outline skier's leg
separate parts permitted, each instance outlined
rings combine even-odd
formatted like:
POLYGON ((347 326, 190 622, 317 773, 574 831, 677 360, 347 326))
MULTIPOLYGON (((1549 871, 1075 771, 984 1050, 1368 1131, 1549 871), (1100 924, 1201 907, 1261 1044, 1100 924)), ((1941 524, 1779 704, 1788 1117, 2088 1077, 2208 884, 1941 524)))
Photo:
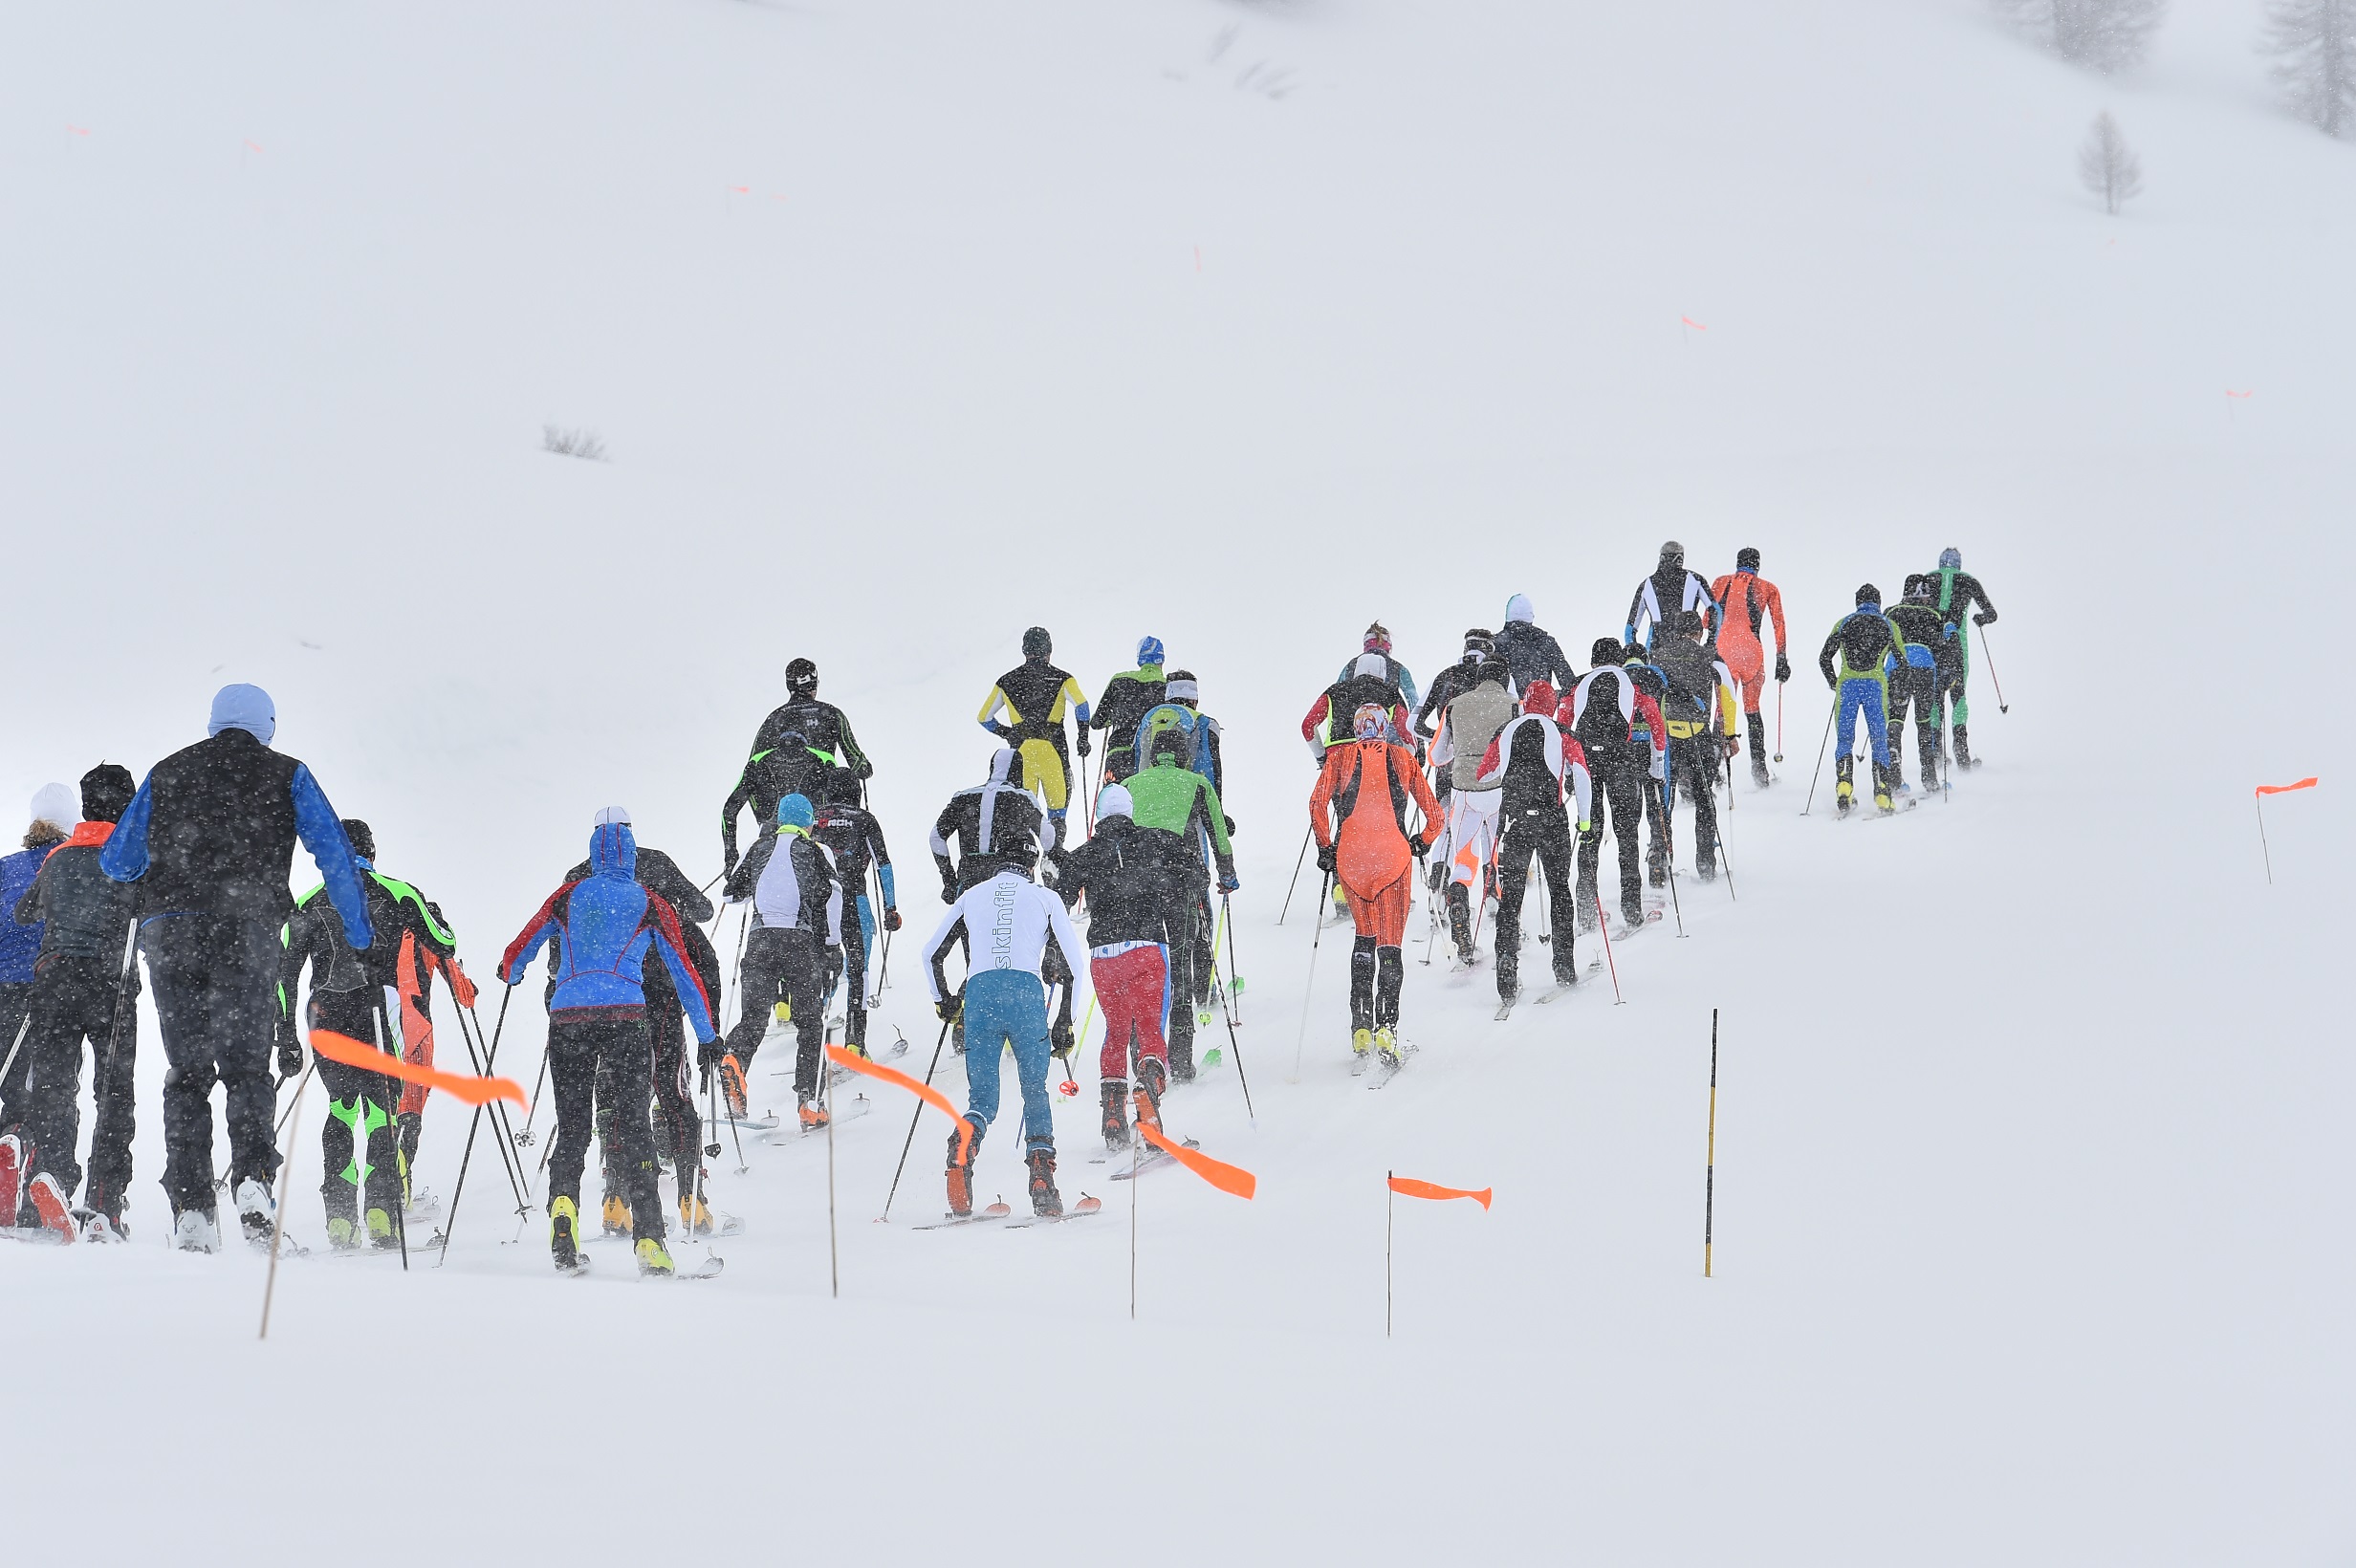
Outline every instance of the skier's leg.
POLYGON ((963 1010, 967 1024, 966 1074, 968 1081, 968 1117, 985 1131, 998 1114, 1001 1098, 1000 1066, 1009 1034, 1010 1018, 1005 995, 1006 982, 1015 971, 985 969, 970 974, 965 985, 963 1010))
POLYGON ((551 1022, 546 1053, 550 1083, 555 1099, 556 1125, 549 1159, 549 1199, 552 1206, 558 1197, 571 1200, 578 1210, 580 1179, 592 1135, 599 1052, 591 1024, 551 1022))
POLYGON ((212 977, 212 1053, 225 1093, 226 1124, 229 1144, 229 1179, 232 1192, 249 1178, 268 1185, 280 1163, 275 1142, 276 1086, 270 1060, 275 1022, 278 947, 278 922, 223 921, 219 935, 220 948, 212 977))
MULTIPOLYGON (((52 958, 53 972, 34 983, 34 994, 17 1049, 22 1088, 11 1107, 20 1112, 15 1127, 25 1143, 31 1174, 48 1173, 68 1195, 77 1188, 81 1172, 76 1158, 80 1065, 85 1019, 74 975, 55 967, 76 961, 52 958)), ((0 1214, 0 1224, 15 1225, 20 1214, 0 1214)), ((0 1054, 17 1043, 13 1033, 0 1054)))
POLYGON ((740 1017, 725 1037, 725 1053, 735 1056, 740 1067, 749 1073, 752 1061, 772 1020, 787 961, 780 929, 764 926, 753 929, 748 936, 739 970, 740 1017))
POLYGON ((658 1167, 644 1090, 652 1076, 651 1034, 643 1018, 611 1021, 595 1026, 600 1034, 596 1075, 600 1086, 612 1084, 614 1112, 618 1123, 627 1201, 632 1212, 633 1240, 663 1240, 666 1233, 658 1187, 658 1167))
POLYGON ((1378 972, 1375 1010, 1377 1029, 1396 1029, 1399 1017, 1399 1006, 1404 975, 1403 954, 1400 946, 1390 946, 1378 948, 1378 972))
POLYGON ((119 1222, 133 1175, 132 1149, 136 1128, 134 1086, 138 1030, 137 986, 120 1002, 122 1013, 119 1034, 116 1025, 120 982, 116 974, 104 973, 102 988, 94 993, 87 1030, 94 1053, 93 1088, 96 1115, 84 1204, 91 1209, 119 1222))
POLYGON ((1180 888, 1172 892, 1168 925, 1176 931, 1185 933, 1183 939, 1172 943, 1167 950, 1172 1005, 1167 1015, 1167 1052, 1169 1071, 1174 1081, 1189 1082, 1195 1077, 1194 1054, 1195 1010, 1191 1001, 1197 991, 1193 966, 1198 956, 1194 926, 1199 915, 1191 889, 1180 888))
POLYGON ((1499 906, 1494 934, 1497 992, 1501 1000, 1511 1000, 1518 990, 1518 955, 1522 938, 1520 921, 1532 850, 1531 834, 1522 824, 1526 819, 1516 818, 1506 830, 1498 854, 1499 906))
MULTIPOLYGON (((1377 944, 1373 934, 1362 931, 1354 937, 1351 958, 1351 978, 1349 1003, 1353 1033, 1371 1030, 1374 1025, 1374 988, 1377 967, 1377 944)), ((1353 899, 1354 913, 1361 901, 1353 899)))
POLYGON ((1706 879, 1715 878, 1717 821, 1713 790, 1717 779, 1717 741, 1706 730, 1687 741, 1689 776, 1694 806, 1694 852, 1697 874, 1706 879))
POLYGON ((218 1076, 209 1038, 210 954, 201 927, 208 916, 174 913, 144 921, 138 940, 147 958, 162 1045, 167 1064, 163 1096, 165 1164, 163 1183, 174 1215, 190 1210, 215 1214, 211 1092, 218 1076))
POLYGON ((342 1220, 347 1239, 358 1230, 360 1162, 366 1158, 366 1140, 360 1133, 365 1110, 360 1082, 370 1075, 322 1056, 316 1058, 316 1072, 320 1086, 329 1098, 321 1133, 322 1171, 321 1190, 325 1218, 333 1232, 336 1221, 342 1220))
POLYGON ((649 1020, 653 1054, 652 1081, 660 1121, 655 1129, 658 1156, 666 1152, 673 1163, 675 1182, 683 1198, 693 1195, 700 1160, 701 1120, 694 1100, 683 1015, 677 1007, 670 1007, 658 1016, 650 1012, 649 1020))
POLYGON ((1553 972, 1558 983, 1568 983, 1577 977, 1574 958, 1576 921, 1563 919, 1563 911, 1572 906, 1572 829, 1567 813, 1559 813, 1555 818, 1545 822, 1536 838, 1535 848, 1546 878, 1551 909, 1550 935, 1553 972))
POLYGON ((1605 773, 1610 799, 1611 829, 1617 842, 1620 876, 1620 901, 1625 923, 1633 926, 1644 920, 1640 835, 1647 811, 1646 803, 1649 775, 1641 757, 1605 773))
POLYGON ((866 993, 868 945, 864 928, 846 921, 841 947, 844 971, 847 979, 844 1044, 862 1056, 866 1054, 867 1023, 866 993))
POLYGON ((807 1102, 817 1099, 822 1055, 825 1015, 823 970, 825 947, 817 933, 796 929, 780 931, 782 962, 781 983, 795 1028, 796 1048, 794 1081, 797 1101, 807 1102))

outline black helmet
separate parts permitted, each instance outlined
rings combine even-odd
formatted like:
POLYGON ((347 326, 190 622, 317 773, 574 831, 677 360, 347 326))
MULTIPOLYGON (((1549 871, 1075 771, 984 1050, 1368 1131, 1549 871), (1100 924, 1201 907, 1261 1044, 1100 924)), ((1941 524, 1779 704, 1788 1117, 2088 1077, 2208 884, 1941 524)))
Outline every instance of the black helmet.
POLYGON ((1860 586, 1856 592, 1855 600, 1856 605, 1861 608, 1870 604, 1877 605, 1881 602, 1881 594, 1877 587, 1869 582, 1860 586))
POLYGON ((1590 650, 1591 662, 1597 668, 1619 664, 1624 659, 1624 648, 1619 641, 1607 637, 1596 640, 1590 650))
POLYGON ((1760 563, 1760 553, 1756 547, 1744 547, 1738 551, 1736 559, 1737 569, 1758 570, 1760 563))
POLYGON ((1663 562, 1682 561, 1685 552, 1684 547, 1681 542, 1672 539, 1664 542, 1661 548, 1660 556, 1663 562))
POLYGON ((354 853, 360 858, 374 860, 376 854, 376 848, 371 828, 363 819, 344 819, 341 823, 354 853))
POLYGON ((1043 627, 1034 626, 1025 632, 1022 639, 1022 652, 1027 659, 1047 659, 1052 653, 1052 642, 1049 632, 1043 627))
POLYGON ((787 664, 785 675, 789 695, 797 698, 814 695, 818 685, 818 669, 814 662, 806 658, 796 658, 787 664))
POLYGON ((86 773, 80 780, 81 816, 88 820, 117 821, 135 796, 136 786, 130 772, 120 764, 103 763, 86 773))
POLYGON ((855 805, 860 797, 860 782, 855 770, 840 766, 829 766, 819 770, 817 784, 819 797, 824 803, 855 805))

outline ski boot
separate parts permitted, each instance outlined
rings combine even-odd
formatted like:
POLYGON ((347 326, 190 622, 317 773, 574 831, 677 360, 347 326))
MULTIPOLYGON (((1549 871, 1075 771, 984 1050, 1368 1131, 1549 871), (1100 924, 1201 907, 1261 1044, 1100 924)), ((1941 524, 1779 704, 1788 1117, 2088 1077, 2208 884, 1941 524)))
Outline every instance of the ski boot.
POLYGON ((633 1228, 632 1213, 627 1200, 619 1193, 608 1192, 603 1197, 600 1208, 601 1232, 606 1235, 621 1235, 630 1233, 633 1228))
POLYGON ((1893 797, 1893 784, 1899 791, 1904 789, 1903 783, 1897 780, 1895 767, 1886 770, 1877 765, 1875 769, 1875 803, 1878 813, 1883 816, 1894 815, 1896 807, 1893 797))
POLYGON ((556 1271, 566 1274, 578 1273, 585 1264, 578 1246, 578 1208, 572 1197, 556 1196, 550 1201, 552 1255, 556 1271))
POLYGON ((1761 788, 1769 787, 1773 781, 1767 764, 1768 753, 1763 714, 1755 712, 1746 715, 1751 755, 1750 771, 1756 786, 1761 788))
POLYGON ((1372 1049, 1373 1035, 1369 1029, 1363 1027, 1353 1029, 1351 1036, 1351 1047, 1354 1057, 1364 1058, 1372 1049))
POLYGON ((378 1251, 397 1250, 404 1244, 390 1214, 384 1209, 372 1208, 366 1210, 364 1221, 369 1246, 378 1251))
POLYGON ((1168 1060, 1167 1072, 1170 1081, 1181 1084, 1189 1083, 1197 1077, 1190 1040, 1186 1042, 1171 1041, 1167 1043, 1168 1060))
POLYGON ((749 1118, 749 1100, 744 1071, 735 1056, 731 1052, 723 1056, 719 1069, 724 1104, 729 1120, 741 1122, 749 1118))
POLYGON ((947 1191, 949 1214, 960 1218, 970 1217, 972 1209, 971 1171, 987 1127, 976 1118, 970 1114, 963 1118, 961 1126, 950 1134, 948 1141, 947 1191))
POLYGON ((77 1211, 83 1240, 95 1243, 123 1243, 129 1240, 128 1225, 120 1212, 111 1213, 101 1209, 77 1211))
POLYGON ((29 1163, 24 1143, 18 1135, 12 1133, 0 1137, 0 1225, 12 1228, 16 1225, 24 1199, 29 1163))
POLYGON ((1053 1179, 1056 1167, 1055 1153, 1052 1147, 1031 1149, 1026 1158, 1029 1192, 1035 1215, 1045 1217, 1059 1217, 1063 1211, 1062 1200, 1053 1179))
POLYGON ((1469 909, 1470 896, 1465 884, 1451 882, 1447 892, 1449 934, 1460 963, 1469 966, 1474 958, 1474 942, 1469 909))
POLYGON ((1836 770, 1837 780, 1835 801, 1836 816, 1844 818, 1855 806, 1855 792, 1853 780, 1854 757, 1844 756, 1837 761, 1836 770))
POLYGON ((1108 1151, 1118 1151, 1130 1145, 1131 1136, 1124 1110, 1129 1092, 1125 1080, 1106 1078, 1101 1084, 1102 1112, 1102 1132, 1108 1151))
POLYGON ((1965 724, 1957 723, 1952 726, 1952 734, 1954 766, 1968 771, 1980 765, 1970 753, 1967 730, 1965 724))
POLYGON ((276 1214, 276 1207, 266 1180, 248 1176, 235 1185, 234 1199, 237 1207, 241 1232, 250 1244, 267 1250, 270 1246, 276 1214))
POLYGON ((1394 1030, 1386 1025, 1378 1028, 1374 1033, 1374 1043, 1377 1053, 1384 1061, 1393 1067, 1402 1065, 1404 1057, 1404 1049, 1394 1030))
POLYGON ((70 1202, 56 1179, 47 1171, 33 1177, 27 1189, 27 1198, 37 1215, 40 1229, 53 1234, 59 1242, 70 1243, 76 1239, 77 1228, 73 1219, 70 1202))
POLYGON ((325 1228, 331 1249, 336 1252, 350 1252, 358 1249, 360 1245, 356 1225, 350 1218, 340 1215, 329 1217, 325 1228))
POLYGON ((829 1113, 814 1095, 797 1099, 797 1115, 799 1126, 804 1133, 826 1130, 830 1121, 829 1113))
POLYGON ((220 1250, 220 1231, 214 1211, 192 1209, 177 1211, 174 1218, 172 1246, 179 1251, 203 1253, 214 1253, 220 1250))
POLYGON ((1157 1133, 1164 1131, 1159 1113, 1159 1108, 1167 1087, 1163 1064, 1155 1058, 1145 1057, 1138 1065, 1138 1080, 1134 1093, 1135 1121, 1140 1128, 1150 1127, 1157 1133))
POLYGON ((709 1235, 715 1232, 710 1209, 701 1198, 691 1193, 681 1194, 679 1205, 682 1225, 689 1235, 709 1235))
POLYGON ((661 1240, 650 1237, 637 1240, 634 1250, 638 1272, 642 1277, 672 1277, 676 1272, 674 1263, 661 1240))

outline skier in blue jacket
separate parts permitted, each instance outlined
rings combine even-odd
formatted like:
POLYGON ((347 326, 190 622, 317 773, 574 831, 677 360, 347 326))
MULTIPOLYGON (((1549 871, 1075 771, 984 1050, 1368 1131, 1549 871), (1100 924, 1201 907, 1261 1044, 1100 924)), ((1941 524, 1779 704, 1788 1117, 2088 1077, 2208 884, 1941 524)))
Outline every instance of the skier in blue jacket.
POLYGON ((593 1105, 602 1101, 617 1119, 633 1224, 634 1250, 642 1274, 672 1275, 657 1183, 657 1158, 647 1109, 653 1048, 642 974, 650 945, 665 966, 708 1068, 717 1060, 711 1001, 691 963, 677 914, 666 901, 636 882, 636 840, 627 823, 601 820, 592 831, 589 877, 564 884, 550 896, 503 954, 499 976, 510 988, 519 984, 542 945, 557 944, 556 984, 549 1002, 548 1069, 556 1093, 557 1127, 549 1164, 552 1257, 561 1273, 580 1270, 578 1191, 586 1152, 595 1136, 593 1105))

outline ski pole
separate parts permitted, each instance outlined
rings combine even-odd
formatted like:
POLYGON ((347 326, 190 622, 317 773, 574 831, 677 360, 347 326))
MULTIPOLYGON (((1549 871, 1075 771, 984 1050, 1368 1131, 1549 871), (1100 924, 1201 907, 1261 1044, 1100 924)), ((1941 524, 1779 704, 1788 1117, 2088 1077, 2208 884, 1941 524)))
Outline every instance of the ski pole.
MULTIPOLYGON (((395 1175, 398 1185, 394 1206, 394 1227, 399 1239, 404 1273, 408 1272, 409 1266, 405 1236, 405 1209, 407 1203, 405 1172, 401 1168, 397 1132, 394 1143, 395 1175)), ((390 1033, 381 1005, 373 1009, 373 1022, 379 1053, 399 1057, 399 1053, 387 1047, 390 1033)), ((391 1100, 397 1114, 399 1100, 397 1093, 391 1100)), ((365 1139, 365 1121, 363 1116, 360 1136, 365 1139)), ((393 1078, 388 1080, 397 1090, 400 1080, 393 1078)))
POLYGON ((1822 767, 1833 724, 1839 706, 1839 697, 1837 691, 1828 709, 1824 734, 1820 743, 1820 755, 1811 779, 1811 789, 1802 815, 1807 817, 1812 809, 1813 795, 1821 781, 1822 767))
POLYGON ((1991 681, 1998 696, 2000 713, 2009 713, 2009 708, 2002 697, 2000 681, 1994 667, 1992 650, 1988 642, 1984 623, 1981 628, 1982 652, 1986 656, 1991 681))
POLYGON ((4 1083, 29 1032, 32 1020, 32 1013, 29 1008, 5 1062, 0 1064, 0 1083, 4 1083))
POLYGON ((299 1108, 316 1062, 316 1058, 306 1069, 300 1080, 291 1114, 286 1156, 282 1160, 279 1198, 273 1217, 270 1254, 270 1264, 266 1278, 265 1297, 257 1339, 266 1339, 274 1286, 275 1274, 282 1238, 285 1209, 290 1198, 294 1143, 299 1129, 299 1108))
MULTIPOLYGON (((697 1169, 692 1187, 696 1208, 690 1213, 690 1236, 694 1234, 693 1225, 700 1213, 708 1259, 713 1255, 711 1241, 716 1230, 706 1197, 707 1159, 717 1157, 720 1145, 715 1142, 706 1143, 699 1137, 697 1169)), ((710 1121, 717 1122, 717 1074, 707 1074, 705 1081, 708 1089, 710 1121)))
POLYGON ((1778 681, 1777 686, 1777 731, 1776 748, 1773 760, 1778 764, 1783 760, 1783 754, 1781 750, 1783 727, 1783 689, 1785 683, 1778 681))
POLYGON ((1595 895, 1599 917, 1599 929, 1602 935, 1615 992, 1615 1006, 1624 1004, 1616 972, 1616 960, 1612 955, 1608 928, 1608 919, 1601 900, 1599 887, 1595 895))
POLYGON ((1234 1022, 1240 1023, 1240 994, 1243 983, 1236 966, 1234 924, 1226 918, 1227 894, 1222 893, 1223 922, 1226 926, 1229 953, 1228 980, 1231 1008, 1234 1022))
MULTIPOLYGON (((484 1114, 484 1107, 477 1107, 470 1123, 460 1170, 441 1233, 441 1253, 435 1267, 446 1265, 449 1243, 470 1163, 471 1152, 484 1114)), ((518 1177, 519 1160, 511 1148, 502 1149, 502 1163, 517 1203, 518 1215, 527 1213, 529 1206, 528 1189, 518 1177)), ((469 1057, 479 1075, 488 1076, 495 1059, 495 1040, 489 1060, 477 1060, 474 1040, 468 1033, 465 1012, 462 1008, 457 1015, 463 1039, 467 1042, 469 1057)), ((504 1140, 493 1109, 494 1141, 512 1141, 512 1132, 504 1140)), ((454 1008, 460 1007, 453 988, 450 992, 454 1008)))
POLYGON ((1662 821, 1668 855, 1668 879, 1678 927, 1678 938, 1685 939, 1687 935, 1682 926, 1681 904, 1678 898, 1673 830, 1673 821, 1666 800, 1667 784, 1664 780, 1661 789, 1656 792, 1656 798, 1661 804, 1662 821))
POLYGON ((1306 852, 1313 835, 1313 829, 1304 829, 1304 840, 1298 858, 1292 881, 1288 885, 1287 895, 1277 923, 1280 926, 1284 921, 1285 914, 1289 913, 1289 903, 1297 884, 1300 868, 1305 861, 1306 852))
MULTIPOLYGON (((890 1209, 895 1198, 898 1184, 902 1177, 925 1102, 920 1099, 916 1111, 912 1116, 911 1122, 887 1197, 883 1214, 879 1216, 878 1223, 887 1223, 890 1209)), ((951 1027, 950 1019, 944 1019, 933 1056, 925 1078, 927 1086, 930 1085, 951 1027)))
POLYGON ((1314 969, 1319 949, 1321 944, 1322 909, 1330 895, 1332 876, 1329 872, 1321 880, 1320 901, 1320 918, 1317 923, 1310 962, 1304 983, 1304 998, 1300 1025, 1297 1036, 1296 1069, 1289 1081, 1299 1083, 1303 1054, 1305 1050, 1305 1034, 1313 993, 1314 969))
MULTIPOLYGON (((1738 902, 1727 838, 1721 825, 1716 841, 1717 856, 1724 866, 1730 893, 1730 902, 1738 902)), ((1733 792, 1733 785, 1730 777, 1730 798, 1733 792)))
MULTIPOLYGON (((503 1103, 495 1100, 481 1110, 490 1116, 495 1142, 499 1144, 503 1171, 507 1174, 519 1214, 528 1209, 528 1187, 523 1178, 513 1137, 512 1122, 506 1116, 503 1103)), ((446 990, 451 1000, 454 1017, 475 1071, 482 1076, 489 1076, 494 1064, 471 1008, 460 1002, 447 968, 443 971, 446 990)), ((474 1134, 470 1125, 469 1145, 474 1134)))

